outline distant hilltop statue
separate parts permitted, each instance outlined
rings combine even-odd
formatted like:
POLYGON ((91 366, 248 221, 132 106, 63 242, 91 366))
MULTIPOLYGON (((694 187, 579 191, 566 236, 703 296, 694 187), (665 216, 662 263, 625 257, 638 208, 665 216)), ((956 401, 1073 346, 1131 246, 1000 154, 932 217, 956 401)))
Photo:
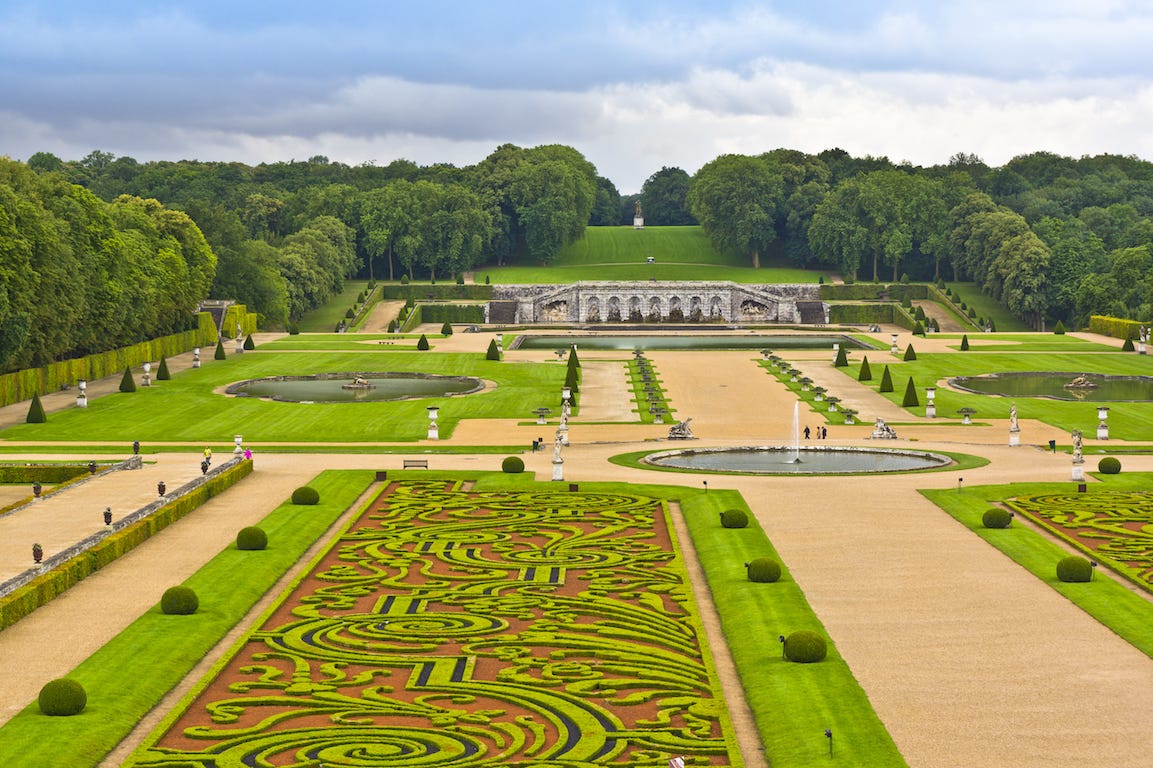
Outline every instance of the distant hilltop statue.
POLYGON ((638 199, 635 205, 634 221, 633 223, 634 229, 644 229, 644 219, 640 200, 638 199))

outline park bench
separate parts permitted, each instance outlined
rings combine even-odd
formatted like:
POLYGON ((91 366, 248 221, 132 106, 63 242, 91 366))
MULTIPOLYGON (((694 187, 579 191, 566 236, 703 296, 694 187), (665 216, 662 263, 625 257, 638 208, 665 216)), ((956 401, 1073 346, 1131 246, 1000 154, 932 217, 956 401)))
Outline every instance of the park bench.
POLYGON ((403 459, 403 469, 412 469, 419 468, 428 469, 428 459, 403 459))

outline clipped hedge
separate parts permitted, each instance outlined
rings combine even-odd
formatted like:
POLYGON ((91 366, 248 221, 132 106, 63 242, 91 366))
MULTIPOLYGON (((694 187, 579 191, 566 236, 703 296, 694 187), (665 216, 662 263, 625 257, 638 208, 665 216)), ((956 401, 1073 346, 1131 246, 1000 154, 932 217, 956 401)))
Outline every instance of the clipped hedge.
POLYGON ((187 586, 179 585, 168 588, 163 594, 160 604, 162 613, 166 615, 192 615, 199 609, 199 600, 195 591, 187 586))
POLYGON ((824 660, 827 655, 827 642, 823 636, 816 632, 809 630, 798 630, 787 636, 784 642, 784 655, 787 661, 797 663, 815 663, 824 660))
POLYGON ((319 503, 320 499, 319 492, 310 486, 305 486, 297 488, 293 491, 291 499, 293 504, 298 505, 315 505, 319 503))
POLYGON ((510 456, 503 459, 501 466, 502 472, 510 474, 515 474, 523 472, 525 468, 524 460, 517 456, 510 456))
POLYGON ((247 526, 239 530, 236 539, 236 548, 243 551, 258 551, 266 549, 268 544, 268 538, 266 532, 261 528, 257 526, 247 526))
POLYGON ((1105 456, 1098 463, 1098 471, 1103 474, 1118 474, 1121 470, 1121 464, 1120 460, 1112 456, 1105 456))
POLYGON ((732 508, 723 511, 720 515, 721 525, 725 528, 731 528, 736 529, 748 527, 748 515, 746 511, 741 509, 732 508))
POLYGON ((1142 322, 1107 316, 1094 315, 1090 317, 1089 331, 1111 337, 1125 339, 1138 337, 1142 322))
POLYGON ((48 716, 73 716, 82 712, 87 705, 87 696, 84 687, 76 680, 69 678, 59 678, 50 681, 41 688, 38 697, 38 705, 41 712, 48 716))
POLYGON ((984 527, 990 529, 1004 529, 1010 527, 1012 519, 1012 514, 1007 510, 997 507, 986 510, 983 514, 982 521, 984 527))
POLYGON ((1057 562, 1056 571, 1057 578, 1062 582, 1069 583, 1077 583, 1088 582, 1092 579, 1093 567, 1087 558, 1077 555, 1070 555, 1057 562))
POLYGON ((173 499, 149 516, 102 539, 92 547, 40 576, 6 596, 0 598, 0 630, 10 626, 96 571, 104 567, 172 524, 251 473, 253 464, 248 459, 211 478, 186 494, 173 499))
POLYGON ((26 369, 0 375, 0 407, 30 399, 36 393, 57 391, 65 385, 71 385, 81 380, 94 380, 113 375, 127 367, 132 367, 165 355, 174 355, 186 352, 197 346, 206 346, 216 340, 216 327, 209 312, 197 313, 198 328, 195 329, 84 357, 56 362, 41 368, 26 369))
POLYGON ((9 464, 0 466, 0 483, 7 484, 29 484, 38 482, 44 485, 56 485, 66 483, 76 478, 89 475, 89 471, 86 465, 78 464, 43 464, 39 465, 27 464, 9 464))
POLYGON ((772 583, 777 581, 781 578, 782 569, 780 563, 775 559, 768 557, 761 557, 753 560, 746 564, 746 570, 749 581, 760 583, 772 583))
POLYGON ((481 304, 421 304, 423 322, 434 323, 438 322, 447 323, 483 324, 485 320, 485 305, 481 304))
POLYGON ((424 298, 460 300, 472 300, 489 301, 493 296, 493 289, 491 285, 470 284, 466 285, 452 284, 410 284, 403 282, 399 284, 388 284, 382 285, 382 296, 386 299, 408 299, 417 296, 424 298))

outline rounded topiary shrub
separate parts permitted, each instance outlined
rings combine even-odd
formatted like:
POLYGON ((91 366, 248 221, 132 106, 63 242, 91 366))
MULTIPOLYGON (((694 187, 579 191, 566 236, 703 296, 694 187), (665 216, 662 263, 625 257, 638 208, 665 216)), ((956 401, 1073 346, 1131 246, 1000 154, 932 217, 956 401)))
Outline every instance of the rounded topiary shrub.
POLYGON ((194 590, 186 586, 180 585, 168 588, 163 595, 161 602, 161 610, 166 615, 191 615, 197 611, 199 604, 198 597, 194 590))
POLYGON ((319 503, 319 493, 313 488, 309 486, 303 486, 294 490, 292 496, 292 503, 298 505, 315 505, 319 503))
POLYGON ((43 714, 51 716, 72 716, 80 713, 86 707, 87 699, 85 690, 81 684, 75 680, 68 678, 59 678, 50 681, 43 686, 38 697, 38 705, 43 714))
POLYGON ((990 508, 983 513, 982 520, 984 528, 997 529, 1009 528, 1012 518, 1011 512, 1001 508, 990 508))
POLYGON ((748 524, 748 516, 746 511, 739 509, 728 509, 721 513, 720 518, 722 526, 726 528, 745 528, 748 524))
POLYGON ((237 549, 248 551, 252 551, 263 550, 267 548, 268 540, 266 532, 261 527, 251 526, 240 529, 237 535, 236 541, 237 549))
POLYGON ((1106 456, 1101 459, 1098 464, 1098 471, 1104 474, 1118 474, 1121 470, 1121 462, 1116 457, 1106 456))
POLYGON ((523 472, 525 467, 524 462, 520 457, 514 456, 510 456, 503 459, 501 466, 502 471, 505 473, 514 474, 523 472))
POLYGON ((787 660, 796 663, 812 663, 824 660, 827 655, 827 643, 823 636, 814 631, 806 630, 799 630, 787 636, 784 642, 784 655, 787 660))
POLYGON ((1059 561, 1056 568, 1056 573, 1059 580, 1068 583, 1089 582, 1092 577, 1093 568, 1089 560, 1084 557, 1076 555, 1071 555, 1059 561))
POLYGON ((746 564, 748 579, 753 582, 764 583, 770 583, 778 581, 781 575, 781 565, 777 560, 767 557, 762 557, 753 560, 746 564))

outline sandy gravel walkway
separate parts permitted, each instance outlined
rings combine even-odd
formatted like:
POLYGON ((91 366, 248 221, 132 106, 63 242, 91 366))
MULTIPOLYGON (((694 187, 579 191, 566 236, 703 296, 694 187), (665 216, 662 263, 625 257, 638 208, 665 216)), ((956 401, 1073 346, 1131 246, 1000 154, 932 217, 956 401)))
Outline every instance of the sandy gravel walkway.
MULTIPOLYGON (((708 476, 709 487, 740 489, 804 591, 911 766, 925 768, 985 766, 1106 768, 1149 765, 1153 739, 1153 663, 925 500, 917 488, 957 488, 957 471, 930 474, 841 478, 708 476)), ((230 541, 238 526, 257 521, 306 478, 325 468, 398 468, 402 457, 355 454, 258 454, 255 474, 221 497, 0 635, 0 658, 7 682, 0 694, 0 720, 30 701, 44 679, 65 673, 230 541)), ((790 434, 793 402, 786 389, 761 370, 749 352, 650 352, 650 357, 680 418, 692 417, 697 446, 782 442, 790 434)), ((583 424, 629 409, 624 376, 607 363, 586 379, 582 419, 573 420, 564 468, 566 482, 614 480, 699 486, 704 476, 651 472, 610 465, 606 458, 625 451, 664 447, 666 428, 631 424, 583 424)), ((1069 457, 1037 449, 1057 430, 1023 420, 1023 447, 1006 447, 1007 419, 989 419, 984 427, 941 426, 926 422, 902 428, 897 445, 978 453, 992 459, 989 466, 964 472, 965 486, 1029 480, 1068 480, 1069 457)), ((865 427, 829 430, 832 444, 864 444, 874 415, 887 407, 816 355, 796 354, 796 364, 810 376, 835 382, 847 401, 860 402, 865 427)), ((462 423, 450 441, 459 444, 530 442, 542 428, 521 422, 477 421, 462 423)), ((432 459, 437 468, 496 469, 499 456, 443 455, 432 459)), ((437 348, 484 351, 491 334, 456 334, 437 348)), ((540 479, 551 477, 551 451, 524 456, 540 479)), ((1153 470, 1153 457, 1126 457, 1126 469, 1153 470)), ((540 359, 539 353, 513 351, 505 359, 540 359)), ((916 341, 919 350, 946 341, 916 341)))

